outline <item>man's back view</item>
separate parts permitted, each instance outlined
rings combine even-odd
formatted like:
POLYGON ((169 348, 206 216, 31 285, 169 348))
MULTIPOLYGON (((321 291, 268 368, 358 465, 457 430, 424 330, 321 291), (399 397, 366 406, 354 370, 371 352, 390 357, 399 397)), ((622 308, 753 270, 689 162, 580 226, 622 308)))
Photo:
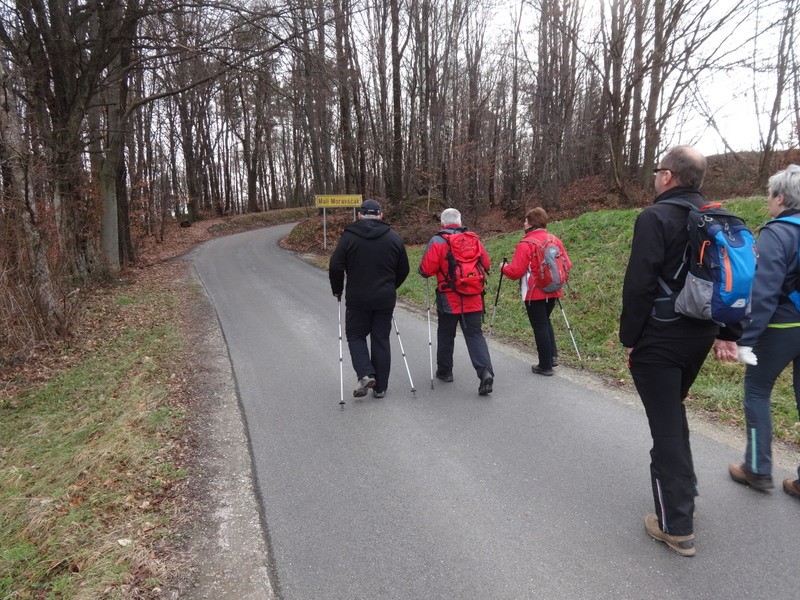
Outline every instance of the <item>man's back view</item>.
POLYGON ((374 200, 365 200, 359 209, 358 220, 346 228, 329 262, 329 277, 333 294, 340 300, 344 289, 346 302, 346 336, 353 366, 358 379, 353 394, 356 398, 364 396, 371 387, 375 397, 383 397, 387 389, 391 363, 390 338, 393 310, 396 303, 396 290, 405 280, 409 272, 409 264, 405 247, 397 234, 384 222, 380 204, 374 200), (370 336, 370 348, 367 347, 366 337, 370 336))

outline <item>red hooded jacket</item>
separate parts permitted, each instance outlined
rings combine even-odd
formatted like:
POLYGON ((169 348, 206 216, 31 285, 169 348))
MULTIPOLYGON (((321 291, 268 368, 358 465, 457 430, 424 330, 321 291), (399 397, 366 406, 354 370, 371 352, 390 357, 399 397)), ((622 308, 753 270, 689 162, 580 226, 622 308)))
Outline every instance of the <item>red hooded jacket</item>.
POLYGON ((542 244, 551 237, 566 259, 567 265, 570 269, 572 264, 561 240, 555 236, 548 233, 546 229, 539 228, 526 232, 516 247, 512 261, 502 267, 502 274, 509 279, 514 280, 521 279, 521 292, 523 301, 532 301, 545 300, 551 298, 559 298, 563 296, 563 288, 551 293, 545 293, 534 285, 535 281, 532 273, 540 268, 540 261, 535 251, 535 244, 542 244))
MULTIPOLYGON (((448 268, 447 254, 450 247, 444 237, 450 234, 459 233, 469 230, 465 226, 451 225, 446 225, 442 230, 432 237, 427 246, 419 267, 419 273, 424 277, 437 276, 436 297, 438 310, 445 313, 458 314, 484 311, 483 294, 467 296, 461 295, 450 289, 445 281, 448 268)), ((485 271, 489 273, 490 261, 489 256, 481 243, 481 262, 485 271)))

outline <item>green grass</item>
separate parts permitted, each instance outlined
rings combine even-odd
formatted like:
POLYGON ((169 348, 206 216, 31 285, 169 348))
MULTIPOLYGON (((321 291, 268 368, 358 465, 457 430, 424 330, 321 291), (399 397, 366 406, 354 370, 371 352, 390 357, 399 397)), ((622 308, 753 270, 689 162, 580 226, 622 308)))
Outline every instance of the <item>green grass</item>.
POLYGON ((168 442, 181 427, 184 416, 181 409, 169 406, 170 376, 182 347, 177 327, 169 322, 177 307, 174 297, 159 290, 118 290, 105 324, 114 328, 97 334, 95 348, 81 357, 77 364, 45 385, 0 404, 0 598, 104 598, 127 597, 131 590, 158 581, 160 566, 152 557, 154 540, 169 537, 169 521, 158 501, 171 486, 186 476, 182 469, 171 461, 168 442))
MULTIPOLYGON (((630 248, 633 226, 638 210, 615 210, 586 213, 575 219, 551 223, 547 229, 562 239, 574 264, 569 289, 562 302, 583 360, 583 366, 617 383, 632 384, 624 354, 618 339, 618 321, 621 308, 621 288, 630 248)), ((741 404, 744 366, 739 364, 724 364, 709 358, 692 389, 688 403, 693 408, 710 414, 722 421, 742 426, 743 416, 741 404)), ((529 348, 532 361, 534 353, 533 335, 520 298, 518 283, 503 279, 494 319, 493 335, 529 348)), ((779 378, 773 396, 775 437, 800 444, 800 429, 791 381, 791 368, 779 378)), ((494 264, 488 283, 486 301, 488 328, 494 308, 499 278, 498 267, 503 257, 511 259, 521 232, 483 240, 494 264)), ((404 300, 426 306, 425 282, 415 273, 424 247, 409 247, 412 274, 398 292, 404 300)), ((765 198, 727 200, 724 206, 744 219, 755 230, 767 219, 765 198)), ((561 312, 557 306, 552 316, 561 363, 576 367, 580 365, 561 312)))

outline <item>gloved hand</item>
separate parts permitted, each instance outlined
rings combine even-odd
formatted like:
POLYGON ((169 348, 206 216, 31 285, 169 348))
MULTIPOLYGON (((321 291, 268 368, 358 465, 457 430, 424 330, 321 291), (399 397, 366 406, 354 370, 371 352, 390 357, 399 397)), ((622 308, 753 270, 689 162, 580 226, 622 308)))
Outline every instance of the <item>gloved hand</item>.
POLYGON ((748 346, 737 346, 738 360, 742 363, 746 365, 757 365, 757 357, 754 353, 752 347, 748 346))
POLYGON ((341 298, 342 294, 340 293, 333 292, 333 295, 338 299, 336 300, 341 301, 341 298))

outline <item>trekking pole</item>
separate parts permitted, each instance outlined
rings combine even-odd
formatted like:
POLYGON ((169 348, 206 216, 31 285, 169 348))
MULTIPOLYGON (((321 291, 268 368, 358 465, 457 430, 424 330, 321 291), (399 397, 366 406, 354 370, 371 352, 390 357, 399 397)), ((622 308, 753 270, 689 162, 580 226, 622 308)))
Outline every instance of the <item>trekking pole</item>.
POLYGON ((414 386, 409 367, 404 350, 397 325, 396 318, 392 317, 401 351, 405 364, 406 369, 408 374, 412 394, 415 394, 416 390, 414 386))
POLYGON ((343 410, 345 404, 343 390, 343 362, 342 339, 341 307, 341 298, 339 295, 338 300, 338 327, 339 349, 339 360, 340 382, 340 406, 343 410))
POLYGON ((570 336, 582 369, 584 367, 582 360, 572 329, 567 318, 567 316, 563 308, 560 298, 556 298, 556 300, 562 313, 566 326, 570 336))
POLYGON ((491 318, 490 323, 489 333, 487 337, 490 339, 493 332, 493 329, 495 317, 499 300, 500 291, 502 283, 503 277, 503 272, 502 267, 507 263, 507 259, 504 257, 500 267, 500 276, 493 309, 491 318))
POLYGON ((434 374, 433 367, 432 348, 431 325, 431 315, 430 292, 429 287, 430 279, 426 277, 426 293, 427 315, 428 327, 429 349, 430 375, 430 380, 431 390, 434 390, 434 374))

